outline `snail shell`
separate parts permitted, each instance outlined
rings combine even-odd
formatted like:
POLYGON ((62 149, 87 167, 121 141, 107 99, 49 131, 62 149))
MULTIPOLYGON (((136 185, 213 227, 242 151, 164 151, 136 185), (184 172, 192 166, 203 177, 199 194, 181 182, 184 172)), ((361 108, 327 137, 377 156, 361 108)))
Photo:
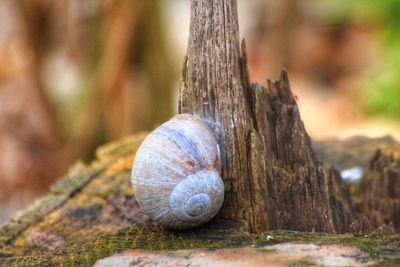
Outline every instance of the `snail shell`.
POLYGON ((161 224, 169 228, 180 229, 194 227, 204 223, 214 217, 221 207, 224 197, 224 185, 220 176, 221 166, 218 144, 213 133, 201 119, 192 115, 182 114, 174 117, 162 125, 147 136, 138 150, 133 163, 131 180, 137 202, 144 211, 152 218, 161 224))

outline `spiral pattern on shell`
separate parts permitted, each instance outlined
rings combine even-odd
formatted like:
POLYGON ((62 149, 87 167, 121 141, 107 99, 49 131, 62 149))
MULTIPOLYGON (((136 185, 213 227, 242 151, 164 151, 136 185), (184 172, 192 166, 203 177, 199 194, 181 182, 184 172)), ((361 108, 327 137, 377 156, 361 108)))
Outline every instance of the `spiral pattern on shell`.
POLYGON ((217 141, 211 129, 198 117, 181 113, 162 125, 147 136, 138 150, 133 163, 131 180, 136 199, 141 208, 152 218, 166 227, 180 229, 194 227, 202 224, 214 217, 221 207, 224 197, 224 185, 220 176, 221 164, 217 141))

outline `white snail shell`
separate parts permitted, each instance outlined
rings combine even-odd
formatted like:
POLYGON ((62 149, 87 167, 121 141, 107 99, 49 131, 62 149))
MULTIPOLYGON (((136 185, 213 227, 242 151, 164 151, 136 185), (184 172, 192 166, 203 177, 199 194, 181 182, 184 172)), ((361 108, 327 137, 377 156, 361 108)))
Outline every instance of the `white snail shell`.
POLYGON ((174 117, 162 125, 147 136, 136 153, 133 163, 131 180, 137 202, 142 209, 152 218, 161 224, 169 228, 181 229, 198 226, 208 221, 216 215, 222 205, 224 197, 224 185, 220 176, 221 164, 217 141, 211 129, 199 118, 193 115, 183 114, 174 117))

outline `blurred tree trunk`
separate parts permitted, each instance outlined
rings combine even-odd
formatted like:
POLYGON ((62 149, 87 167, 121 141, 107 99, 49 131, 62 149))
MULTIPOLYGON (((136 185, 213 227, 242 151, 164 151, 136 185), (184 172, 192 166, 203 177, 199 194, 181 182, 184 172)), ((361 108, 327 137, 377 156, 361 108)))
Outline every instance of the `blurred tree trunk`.
POLYGON ((2 206, 14 195, 11 205, 18 207, 38 194, 46 191, 51 181, 66 170, 69 164, 78 159, 92 159, 94 150, 99 144, 139 130, 149 129, 169 118, 172 112, 172 87, 175 80, 170 73, 174 68, 168 54, 162 21, 160 1, 97 1, 5 0, 0 2, 0 88, 0 146, 9 155, 0 159, 0 181, 5 185, 0 191, 2 206), (22 198, 27 199, 21 204, 22 198))
POLYGON ((263 1, 256 5, 255 14, 256 20, 252 36, 252 47, 249 48, 249 57, 251 64, 252 75, 257 80, 264 79, 266 73, 271 73, 271 75, 279 75, 279 68, 286 68, 290 67, 290 63, 289 59, 292 58, 292 48, 296 46, 296 42, 294 39, 296 33, 296 29, 301 21, 300 8, 302 4, 302 0, 283 0, 281 1, 263 1))
POLYGON ((12 206, 16 207, 25 205, 35 194, 47 192, 47 186, 59 172, 58 151, 60 141, 55 120, 47 100, 41 88, 37 70, 35 49, 32 48, 28 25, 19 11, 16 1, 5 0, 0 2, 0 62, 0 150, 3 154, 0 158, 0 198, 1 208, 0 219, 8 213, 8 208, 12 206))
POLYGON ((171 88, 174 81, 169 74, 173 68, 166 47, 166 40, 162 26, 160 5, 159 1, 145 2, 124 0, 115 2, 111 7, 105 6, 100 22, 103 29, 103 35, 104 45, 101 50, 101 58, 98 66, 91 80, 91 92, 79 118, 66 148, 68 158, 73 159, 80 155, 86 155, 100 144, 105 142, 142 129, 150 129, 168 119, 172 113, 172 92, 171 88))

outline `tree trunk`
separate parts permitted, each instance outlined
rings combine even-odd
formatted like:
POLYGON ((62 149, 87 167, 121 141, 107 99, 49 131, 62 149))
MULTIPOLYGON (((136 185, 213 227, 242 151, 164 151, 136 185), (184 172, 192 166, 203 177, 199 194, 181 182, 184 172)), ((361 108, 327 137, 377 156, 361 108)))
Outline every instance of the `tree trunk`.
POLYGON ((220 218, 241 223, 246 230, 253 232, 260 232, 272 229, 289 229, 307 231, 344 231, 354 217, 351 203, 336 172, 324 168, 319 162, 312 151, 310 139, 300 118, 298 107, 291 92, 286 71, 282 71, 280 80, 276 82, 268 81, 267 87, 257 84, 250 84, 248 72, 245 46, 244 41, 240 49, 236 0, 191 0, 190 34, 187 55, 183 70, 183 80, 180 91, 179 112, 196 114, 204 118, 214 130, 220 145, 222 165, 222 175, 225 185, 226 195, 220 218))

